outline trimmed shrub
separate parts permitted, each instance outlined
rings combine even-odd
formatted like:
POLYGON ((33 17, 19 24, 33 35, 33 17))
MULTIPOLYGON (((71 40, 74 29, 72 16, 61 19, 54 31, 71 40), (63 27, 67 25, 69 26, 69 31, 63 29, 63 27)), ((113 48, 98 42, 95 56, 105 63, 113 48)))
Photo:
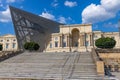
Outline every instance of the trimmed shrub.
POLYGON ((107 37, 105 38, 104 37, 97 39, 95 42, 95 44, 97 48, 108 49, 112 48, 116 45, 116 41, 112 38, 107 37))
POLYGON ((38 50, 40 46, 36 43, 34 45, 34 50, 38 50))
POLYGON ((29 51, 36 50, 34 51, 38 50, 40 46, 38 46, 40 45, 34 42, 27 42, 24 44, 24 48, 27 50, 31 50, 29 51))
POLYGON ((3 47, 0 43, 0 51, 2 51, 3 47))
POLYGON ((29 47, 29 42, 26 42, 24 45, 24 47, 27 51, 29 47))

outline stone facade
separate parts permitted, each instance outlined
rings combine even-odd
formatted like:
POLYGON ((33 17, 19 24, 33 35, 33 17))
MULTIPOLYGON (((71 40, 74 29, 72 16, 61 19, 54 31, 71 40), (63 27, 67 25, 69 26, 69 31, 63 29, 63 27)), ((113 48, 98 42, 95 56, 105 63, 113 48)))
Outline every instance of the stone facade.
POLYGON ((91 51, 92 46, 93 47, 97 47, 95 45, 95 40, 103 36, 105 37, 109 37, 114 38, 117 42, 115 48, 120 48, 120 41, 119 32, 106 32, 96 31, 92 31, 92 25, 90 24, 78 24, 74 25, 60 25, 60 32, 58 33, 52 33, 51 35, 51 39, 49 43, 45 45, 46 47, 44 51, 45 52, 68 52, 72 51, 70 52, 79 51, 81 52, 86 51, 91 51))
POLYGON ((107 67, 112 71, 114 72, 115 71, 120 71, 120 52, 118 53, 114 53, 110 52, 112 53, 99 53, 99 57, 102 58, 103 62, 104 60, 104 63, 106 66, 107 67))
POLYGON ((8 35, 0 36, 0 43, 3 47, 3 50, 1 51, 17 51, 18 49, 18 45, 17 41, 16 36, 10 34, 6 34, 8 35))

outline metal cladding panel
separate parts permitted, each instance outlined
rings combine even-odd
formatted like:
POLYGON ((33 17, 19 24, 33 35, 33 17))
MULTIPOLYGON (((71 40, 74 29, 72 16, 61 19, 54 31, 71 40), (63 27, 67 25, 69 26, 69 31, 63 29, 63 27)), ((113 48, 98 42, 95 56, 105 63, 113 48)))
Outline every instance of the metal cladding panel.
POLYGON ((46 50, 45 49, 45 48, 48 44, 51 38, 51 34, 54 33, 58 33, 59 31, 59 25, 63 25, 63 24, 47 19, 40 16, 35 15, 31 13, 18 9, 11 6, 10 5, 10 10, 12 18, 12 20, 13 22, 16 35, 18 41, 18 45, 19 49, 24 49, 23 45, 24 45, 25 42, 33 41, 38 43, 40 46, 40 51, 46 50))

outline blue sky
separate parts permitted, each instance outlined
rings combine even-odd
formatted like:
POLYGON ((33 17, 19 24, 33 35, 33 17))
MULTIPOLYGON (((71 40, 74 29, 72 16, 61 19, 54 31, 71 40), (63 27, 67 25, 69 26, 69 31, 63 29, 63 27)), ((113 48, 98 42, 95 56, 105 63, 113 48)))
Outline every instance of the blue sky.
POLYGON ((55 21, 67 24, 79 24, 88 23, 92 23, 93 29, 94 30, 100 30, 104 32, 111 32, 118 31, 118 21, 120 18, 120 1, 118 0, 0 0, 0 35, 7 34, 9 33, 14 34, 14 30, 10 15, 9 8, 8 6, 10 5, 24 10, 38 15, 55 21))

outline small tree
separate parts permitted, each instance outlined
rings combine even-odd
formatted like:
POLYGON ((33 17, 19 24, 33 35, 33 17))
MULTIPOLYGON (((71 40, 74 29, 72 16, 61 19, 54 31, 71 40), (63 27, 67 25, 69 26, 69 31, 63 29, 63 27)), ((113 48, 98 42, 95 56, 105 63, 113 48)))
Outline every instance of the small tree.
POLYGON ((107 38, 102 37, 102 38, 97 39, 95 42, 96 47, 104 49, 108 49, 112 48, 116 45, 116 41, 112 38, 106 37, 107 38))
POLYGON ((27 42, 24 44, 24 48, 27 50, 31 50, 30 51, 34 50, 38 50, 40 46, 38 46, 40 45, 34 42, 27 42))
POLYGON ((3 47, 1 43, 0 46, 0 51, 2 51, 3 47))

